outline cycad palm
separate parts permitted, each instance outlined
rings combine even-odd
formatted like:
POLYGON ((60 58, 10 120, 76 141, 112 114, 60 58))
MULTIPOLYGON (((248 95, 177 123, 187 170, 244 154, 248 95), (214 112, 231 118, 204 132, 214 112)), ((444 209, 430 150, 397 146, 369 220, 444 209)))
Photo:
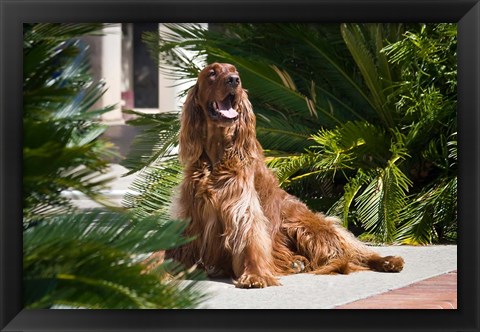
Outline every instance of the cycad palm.
POLYGON ((318 208, 342 215, 346 225, 356 221, 382 241, 401 241, 419 243, 446 240, 445 232, 455 235, 456 211, 455 186, 444 178, 456 181, 456 167, 450 167, 452 157, 446 157, 446 143, 455 144, 456 102, 456 26, 451 24, 413 25, 381 24, 304 25, 300 24, 230 24, 204 31, 195 25, 173 24, 168 26, 171 31, 160 39, 156 33, 146 35, 145 40, 160 61, 162 71, 177 79, 194 79, 199 68, 183 54, 179 46, 209 60, 235 63, 242 76, 243 84, 248 90, 257 115, 257 135, 267 152, 269 165, 276 170, 283 186, 318 208), (448 207, 441 207, 432 198, 441 196, 438 190, 450 197, 448 207), (444 191, 437 186, 443 183, 451 184, 444 191), (434 216, 444 216, 441 221, 428 216, 434 216))
POLYGON ((23 181, 24 213, 26 221, 55 207, 70 207, 69 202, 60 194, 63 190, 71 188, 78 190, 94 198, 105 185, 105 181, 94 181, 95 175, 106 170, 108 157, 113 155, 113 151, 106 141, 96 140, 106 128, 97 121, 98 116, 111 108, 88 111, 103 92, 104 87, 87 76, 87 60, 86 47, 77 37, 85 33, 99 30, 101 25, 28 24, 24 26, 24 64, 23 161, 24 168, 23 181))
POLYGON ((149 252, 175 247, 185 242, 180 240, 183 227, 181 223, 169 221, 158 216, 154 218, 138 218, 126 213, 88 212, 81 212, 51 217, 24 232, 24 301, 27 308, 49 308, 53 306, 65 306, 77 308, 104 309, 140 309, 191 308, 196 306, 202 298, 195 282, 180 284, 183 278, 196 279, 201 275, 192 272, 183 274, 178 280, 166 280, 165 269, 178 275, 182 271, 180 266, 164 264, 147 273, 143 264, 139 263, 149 252))
POLYGON ((165 264, 147 273, 141 261, 149 252, 175 247, 185 242, 180 235, 184 227, 182 223, 171 221, 161 215, 154 218, 141 218, 125 211, 109 212, 105 209, 97 211, 78 211, 61 193, 66 189, 76 189, 95 199, 103 201, 100 191, 109 184, 104 180, 97 180, 98 175, 106 171, 109 159, 114 153, 111 146, 99 138, 106 128, 98 123, 98 117, 112 108, 90 110, 103 92, 103 85, 93 81, 89 73, 87 47, 78 37, 88 34, 100 34, 103 24, 29 24, 24 26, 24 143, 23 152, 24 172, 23 176, 24 226, 24 305, 28 308, 49 308, 60 305, 87 308, 180 308, 196 306, 202 297, 195 282, 178 286, 182 275, 196 280, 199 274, 182 272, 181 267, 170 264, 169 269, 179 280, 166 281, 165 264))

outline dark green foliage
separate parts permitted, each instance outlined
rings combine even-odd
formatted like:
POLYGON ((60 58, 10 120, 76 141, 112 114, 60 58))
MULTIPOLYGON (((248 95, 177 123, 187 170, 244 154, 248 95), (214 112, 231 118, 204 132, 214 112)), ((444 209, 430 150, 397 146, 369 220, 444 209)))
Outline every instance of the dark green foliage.
MULTIPOLYGON (((202 298, 198 292, 198 285, 191 281, 165 281, 165 263, 156 270, 145 274, 143 265, 137 261, 152 251, 171 248, 182 244, 179 240, 184 224, 167 220, 160 217, 139 219, 125 213, 85 212, 76 214, 56 216, 25 231, 24 236, 24 270, 25 290, 24 299, 28 308, 48 308, 54 305, 97 309, 102 308, 120 309, 141 308, 159 309, 164 308, 191 308, 197 305, 202 298)), ((194 281, 200 274, 191 272, 183 276, 194 281)), ((170 262, 169 271, 182 271, 170 262)))
POLYGON ((61 194, 62 190, 71 189, 78 190, 92 198, 98 197, 99 191, 105 187, 107 180, 97 180, 96 177, 107 170, 107 160, 115 154, 108 142, 97 139, 107 128, 98 122, 99 116, 111 109, 91 110, 92 106, 105 91, 102 83, 94 82, 88 74, 87 46, 77 38, 87 32, 99 31, 102 25, 62 24, 25 24, 24 29, 24 79, 23 94, 24 98, 23 121, 23 185, 24 215, 26 221, 53 210, 70 208, 70 204, 61 194))
POLYGON ((136 115, 136 118, 128 122, 129 125, 136 126, 142 130, 140 134, 135 137, 133 144, 135 147, 128 156, 122 163, 125 167, 129 169, 129 174, 139 171, 144 167, 153 163, 163 156, 172 154, 178 142, 178 135, 180 127, 177 113, 146 114, 133 111, 123 111, 126 113, 136 115))
POLYGON ((88 63, 88 46, 78 37, 99 34, 104 26, 100 24, 25 24, 24 29, 24 58, 23 167, 24 238, 23 245, 24 307, 29 308, 49 308, 56 307, 124 309, 131 308, 191 308, 197 306, 203 297, 196 281, 201 275, 168 261, 146 272, 144 260, 150 253, 179 246, 189 240, 181 236, 186 223, 168 220, 163 213, 147 218, 119 209, 113 212, 106 208, 98 211, 78 210, 62 195, 62 190, 77 190, 98 201, 106 202, 100 191, 108 187, 108 179, 99 181, 98 176, 107 171, 109 162, 116 154, 112 146, 99 137, 107 128, 99 123, 99 116, 113 108, 91 109, 104 91, 104 85, 91 79, 88 63))
POLYGON ((169 213, 170 205, 175 188, 181 180, 182 170, 177 157, 178 136, 180 127, 178 113, 145 114, 133 112, 138 118, 129 121, 129 125, 141 127, 142 131, 135 139, 132 145, 133 147, 127 157, 123 162, 124 166, 130 169, 130 173, 139 172, 130 187, 130 191, 124 196, 123 205, 131 209, 139 216, 147 216, 165 213, 169 213))
POLYGON ((405 38, 385 48, 385 53, 389 55, 390 61, 400 67, 402 80, 397 92, 396 112, 405 119, 400 123, 404 126, 405 144, 410 156, 406 166, 414 183, 408 205, 401 211, 403 223, 398 232, 398 239, 410 243, 455 242, 457 234, 457 77, 456 24, 429 24, 418 26, 415 30, 405 33, 405 38))

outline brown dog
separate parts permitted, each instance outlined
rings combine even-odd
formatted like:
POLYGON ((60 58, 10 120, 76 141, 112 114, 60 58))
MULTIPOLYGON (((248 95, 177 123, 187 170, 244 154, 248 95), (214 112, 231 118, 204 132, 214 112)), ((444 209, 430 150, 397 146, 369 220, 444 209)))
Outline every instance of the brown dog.
POLYGON ((247 288, 280 285, 276 276, 302 272, 308 272, 320 274, 343 273, 369 269, 385 272, 398 272, 402 270, 404 262, 401 257, 382 257, 371 250, 340 225, 338 219, 310 211, 306 205, 280 188, 274 174, 265 166, 263 151, 256 137, 254 113, 235 66, 229 64, 213 63, 200 72, 196 85, 189 91, 181 117, 180 144, 179 157, 185 167, 183 180, 173 206, 173 217, 190 220, 185 236, 195 236, 193 241, 179 248, 167 252, 167 257, 171 257, 189 266, 196 264, 204 268, 210 276, 232 276, 237 287, 247 288))

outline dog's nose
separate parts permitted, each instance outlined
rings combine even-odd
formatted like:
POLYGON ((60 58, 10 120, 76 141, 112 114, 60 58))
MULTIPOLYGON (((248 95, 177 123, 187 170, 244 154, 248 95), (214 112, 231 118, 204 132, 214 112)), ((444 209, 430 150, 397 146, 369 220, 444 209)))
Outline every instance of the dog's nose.
POLYGON ((240 77, 237 75, 232 74, 227 77, 227 85, 232 86, 230 87, 236 88, 240 83, 240 77))

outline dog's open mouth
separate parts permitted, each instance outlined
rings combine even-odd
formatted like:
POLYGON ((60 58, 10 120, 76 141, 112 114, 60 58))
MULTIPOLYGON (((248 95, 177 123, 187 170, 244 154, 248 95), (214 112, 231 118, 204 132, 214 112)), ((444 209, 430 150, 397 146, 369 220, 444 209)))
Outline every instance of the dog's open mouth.
POLYGON ((210 104, 209 109, 210 114, 213 118, 217 119, 234 120, 238 117, 238 113, 233 107, 232 103, 234 99, 234 95, 228 95, 224 100, 218 101, 214 101, 210 104))

